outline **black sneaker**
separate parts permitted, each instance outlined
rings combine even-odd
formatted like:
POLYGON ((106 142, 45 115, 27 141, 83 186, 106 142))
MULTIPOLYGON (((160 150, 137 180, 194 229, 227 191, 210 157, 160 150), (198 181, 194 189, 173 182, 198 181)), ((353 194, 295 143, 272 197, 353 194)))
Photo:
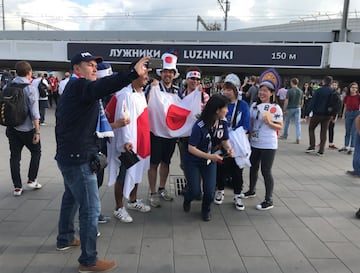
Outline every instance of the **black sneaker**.
POLYGON ((211 216, 210 212, 202 212, 202 217, 203 221, 207 222, 211 220, 211 216))
POLYGON ((315 152, 315 148, 313 147, 308 147, 305 152, 307 153, 311 153, 315 152))
POLYGON ((98 219, 98 223, 100 224, 104 224, 109 222, 111 218, 108 216, 107 216, 100 214, 99 218, 98 219))
POLYGON ((322 152, 318 151, 316 154, 316 155, 321 157, 322 156, 325 154, 322 152))
POLYGON ((251 192, 250 190, 246 192, 243 194, 243 197, 244 199, 256 197, 256 193, 255 192, 251 192))
POLYGON ((359 219, 360 219, 360 209, 356 212, 355 216, 359 219))
POLYGON ((184 199, 183 204, 183 208, 184 212, 189 212, 191 208, 191 202, 186 202, 184 199))
POLYGON ((256 206, 256 209, 261 210, 268 210, 273 208, 274 207, 272 202, 270 201, 266 201, 266 200, 264 201, 260 204, 256 206))

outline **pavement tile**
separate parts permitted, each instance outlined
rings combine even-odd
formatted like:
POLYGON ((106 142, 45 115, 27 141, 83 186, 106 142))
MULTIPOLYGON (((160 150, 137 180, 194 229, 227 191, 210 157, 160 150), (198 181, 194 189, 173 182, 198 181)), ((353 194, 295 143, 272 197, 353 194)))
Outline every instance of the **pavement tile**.
POLYGON ((240 272, 238 273, 246 272, 246 270, 239 254, 232 240, 205 240, 205 246, 207 255, 212 273, 227 273, 240 272))
POLYGON ((332 252, 327 247, 324 243, 320 241, 318 237, 307 228, 285 228, 285 230, 288 235, 298 247, 307 258, 335 258, 332 252))
POLYGON ((329 243, 326 243, 327 245, 335 254, 350 271, 354 273, 359 273, 360 271, 360 249, 349 242, 333 242, 329 243))
POLYGON ((243 259, 247 272, 248 273, 258 273, 262 272, 271 273, 281 273, 283 272, 273 257, 243 257, 243 259))
POLYGON ((312 265, 311 265, 307 259, 293 242, 287 241, 267 241, 266 244, 273 256, 279 266, 283 272, 290 273, 298 273, 303 272, 310 273, 314 273, 316 272, 312 265))

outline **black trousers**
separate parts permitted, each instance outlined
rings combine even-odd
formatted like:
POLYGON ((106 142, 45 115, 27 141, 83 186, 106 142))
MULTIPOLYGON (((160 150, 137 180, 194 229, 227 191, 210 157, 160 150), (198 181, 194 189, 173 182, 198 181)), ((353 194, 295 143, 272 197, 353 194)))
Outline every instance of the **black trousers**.
POLYGON ((220 190, 224 190, 226 181, 227 179, 232 178, 232 185, 234 188, 234 194, 240 194, 242 190, 243 186, 243 179, 242 175, 243 173, 243 169, 240 169, 238 165, 236 163, 235 159, 230 157, 228 157, 223 160, 222 164, 217 164, 217 189, 220 190))
POLYGON ((272 166, 275 158, 276 150, 272 149, 260 149, 252 147, 252 152, 250 158, 251 165, 250 170, 250 191, 255 193, 255 189, 258 178, 258 171, 260 167, 261 162, 261 172, 264 179, 265 189, 266 192, 265 197, 265 201, 272 201, 272 195, 274 186, 274 182, 272 174, 272 166))
POLYGON ((39 167, 41 155, 41 147, 40 140, 37 144, 33 144, 34 130, 29 131, 25 132, 18 131, 13 128, 7 127, 6 132, 6 136, 8 137, 10 150, 10 165, 11 175, 14 187, 15 188, 22 188, 22 184, 20 172, 20 166, 21 156, 22 150, 24 146, 31 152, 31 156, 28 173, 28 180, 35 181, 36 177, 37 178, 39 167))

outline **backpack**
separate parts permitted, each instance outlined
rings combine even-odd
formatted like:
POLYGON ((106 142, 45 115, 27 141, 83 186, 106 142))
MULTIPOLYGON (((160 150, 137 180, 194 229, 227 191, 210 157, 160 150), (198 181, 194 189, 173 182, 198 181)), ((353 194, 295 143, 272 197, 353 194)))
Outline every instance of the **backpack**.
POLYGON ((0 124, 5 126, 14 127, 18 126, 24 123, 26 119, 27 115, 25 108, 25 97, 23 89, 30 84, 24 83, 14 83, 12 82, 7 85, 0 94, 0 124))
POLYGON ((327 115, 334 116, 338 114, 341 108, 342 104, 341 98, 339 94, 335 91, 334 92, 330 94, 327 105, 326 112, 327 110, 327 115))
POLYGON ((46 98, 48 95, 47 88, 46 84, 43 83, 43 79, 41 79, 38 85, 39 96, 42 98, 46 98))
POLYGON ((8 72, 4 72, 1 77, 0 87, 0 91, 4 89, 6 85, 12 81, 14 77, 8 72))

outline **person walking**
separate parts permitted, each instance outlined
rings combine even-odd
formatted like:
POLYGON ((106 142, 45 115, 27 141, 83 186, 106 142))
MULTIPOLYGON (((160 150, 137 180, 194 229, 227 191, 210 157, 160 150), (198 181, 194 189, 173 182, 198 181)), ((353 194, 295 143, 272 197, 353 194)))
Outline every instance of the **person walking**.
POLYGON ((309 123, 309 146, 305 152, 310 153, 316 152, 315 147, 315 130, 319 123, 321 127, 320 132, 320 144, 319 149, 316 155, 323 156, 324 152, 324 149, 327 137, 327 132, 330 120, 332 115, 328 111, 328 102, 332 93, 335 91, 330 86, 333 79, 331 76, 325 76, 322 81, 322 86, 314 92, 308 111, 305 118, 307 119, 310 113, 313 113, 309 123))
POLYGON ((294 120, 296 137, 296 144, 300 144, 301 134, 301 110, 303 103, 303 94, 302 90, 298 88, 299 80, 296 78, 292 78, 290 81, 291 88, 287 91, 286 97, 283 108, 283 113, 285 117, 285 124, 283 133, 280 139, 287 139, 289 126, 292 119, 294 120))
POLYGON ((31 155, 28 173, 28 180, 25 186, 29 189, 39 189, 43 187, 37 180, 38 173, 41 155, 40 128, 39 123, 40 118, 39 107, 39 93, 37 89, 30 84, 32 79, 32 68, 29 62, 25 61, 18 61, 15 66, 17 77, 11 81, 14 83, 24 83, 28 84, 23 90, 25 98, 25 108, 27 116, 23 124, 15 127, 6 127, 6 135, 9 141, 10 157, 10 166, 11 176, 14 187, 13 196, 21 196, 23 192, 23 188, 20 171, 21 152, 24 146, 29 150, 31 155))

